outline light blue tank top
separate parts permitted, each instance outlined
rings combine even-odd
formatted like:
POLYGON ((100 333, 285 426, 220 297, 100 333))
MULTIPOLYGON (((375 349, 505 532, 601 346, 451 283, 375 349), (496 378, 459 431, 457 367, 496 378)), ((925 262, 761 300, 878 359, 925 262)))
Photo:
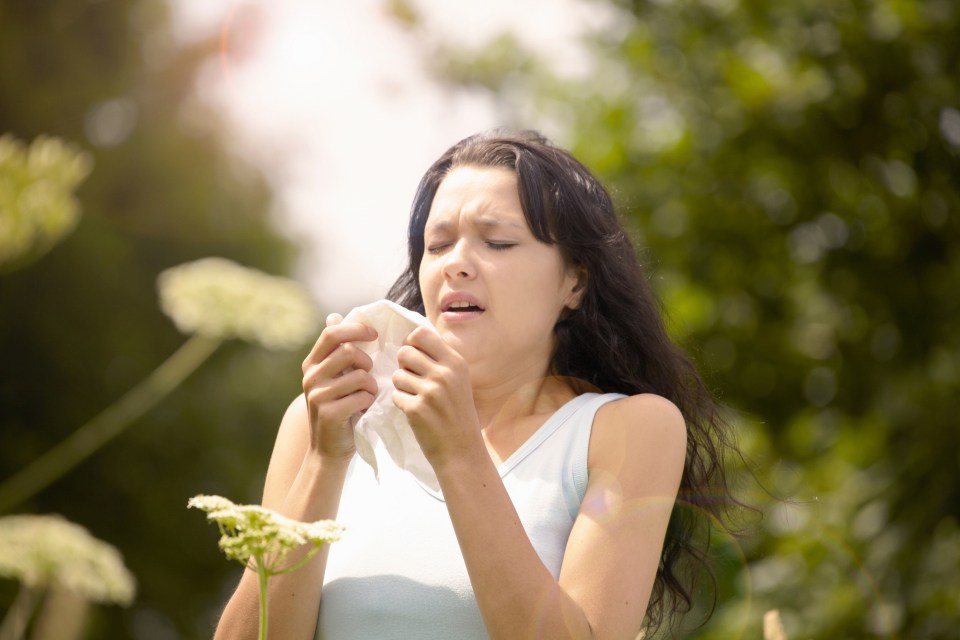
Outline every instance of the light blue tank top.
MULTIPOLYGON (((322 594, 316 638, 323 640, 464 640, 488 638, 443 497, 420 484, 412 475, 390 464, 381 463, 378 484, 370 467, 354 458, 349 471, 337 520, 347 527, 342 539, 331 546, 322 594)), ((520 448, 497 468, 533 546, 551 573, 558 579, 566 544, 587 486, 587 457, 593 417, 602 405, 625 396, 589 393, 574 398, 555 412, 520 448)))

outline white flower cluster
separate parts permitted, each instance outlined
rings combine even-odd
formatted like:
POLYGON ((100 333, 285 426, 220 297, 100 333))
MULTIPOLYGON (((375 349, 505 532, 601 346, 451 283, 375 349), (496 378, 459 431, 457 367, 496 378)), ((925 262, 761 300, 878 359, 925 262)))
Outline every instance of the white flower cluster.
POLYGON ((79 206, 72 192, 90 173, 93 163, 91 157, 56 138, 44 136, 37 137, 28 148, 10 134, 0 136, 0 268, 30 255, 38 256, 44 253, 75 226, 79 216, 79 206))
POLYGON ((216 522, 221 530, 219 545, 227 557, 246 564, 253 558, 271 563, 270 573, 278 573, 286 570, 280 565, 287 553, 310 543, 315 549, 326 543, 331 543, 339 540, 344 529, 342 525, 330 520, 323 520, 311 523, 306 523, 293 520, 273 511, 257 505, 237 505, 222 496, 198 495, 188 500, 188 508, 197 508, 207 513, 208 520, 216 522))
POLYGON ((14 578, 31 587, 45 589, 55 585, 75 593, 90 601, 128 605, 132 601, 136 590, 135 580, 124 564, 121 556, 115 547, 94 537, 84 528, 55 515, 16 515, 0 518, 0 576, 14 578))
POLYGON ((211 257, 173 267, 162 272, 158 278, 158 285, 161 307, 181 331, 221 339, 238 338, 257 343, 271 349, 291 349, 301 346, 316 334, 319 324, 319 316, 310 296, 303 286, 289 279, 270 275, 238 264, 227 259, 211 257))

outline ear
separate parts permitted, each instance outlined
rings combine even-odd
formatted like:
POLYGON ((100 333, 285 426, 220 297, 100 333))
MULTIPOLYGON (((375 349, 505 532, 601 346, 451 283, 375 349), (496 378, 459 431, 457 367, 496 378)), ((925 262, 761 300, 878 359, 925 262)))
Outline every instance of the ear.
POLYGON ((568 276, 574 278, 574 283, 572 288, 565 301, 565 307, 572 310, 579 308, 586 290, 588 281, 588 274, 586 269, 581 265, 571 265, 568 269, 568 276))

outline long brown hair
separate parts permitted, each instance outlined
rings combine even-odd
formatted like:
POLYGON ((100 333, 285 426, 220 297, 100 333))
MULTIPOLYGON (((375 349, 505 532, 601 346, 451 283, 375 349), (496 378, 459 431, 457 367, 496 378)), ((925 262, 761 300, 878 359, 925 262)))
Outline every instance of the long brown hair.
POLYGON ((420 182, 412 206, 408 230, 409 265, 387 293, 389 298, 410 309, 425 311, 417 275, 424 250, 423 232, 437 188, 451 169, 458 166, 500 167, 515 171, 524 217, 537 240, 558 247, 567 263, 578 266, 586 272, 585 290, 579 308, 568 312, 556 325, 552 372, 603 391, 627 394, 655 393, 671 400, 684 415, 688 432, 687 449, 678 502, 672 513, 648 609, 646 625, 653 632, 666 618, 674 624, 693 607, 693 591, 701 570, 716 584, 708 559, 710 520, 726 524, 729 509, 738 502, 730 496, 723 465, 724 450, 736 449, 716 403, 687 354, 672 341, 666 331, 659 303, 648 283, 636 250, 616 213, 610 194, 582 163, 535 132, 506 133, 497 131, 468 137, 451 147, 430 167, 420 182))

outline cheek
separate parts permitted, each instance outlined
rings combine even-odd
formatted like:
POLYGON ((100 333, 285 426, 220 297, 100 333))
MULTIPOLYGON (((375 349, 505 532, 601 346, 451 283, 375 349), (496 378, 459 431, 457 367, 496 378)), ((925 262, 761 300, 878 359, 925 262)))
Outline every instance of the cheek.
POLYGON ((517 271, 513 271, 503 279, 509 286, 505 289, 506 297, 510 299, 511 308, 526 310, 521 315, 527 321, 537 324, 550 323, 558 317, 563 305, 559 291, 559 282, 553 274, 541 273, 527 273, 526 276, 517 277, 517 271))
POLYGON ((418 272, 418 281, 425 308, 429 315, 436 296, 431 294, 436 293, 437 284, 437 280, 435 276, 436 269, 425 258, 421 263, 418 272))

